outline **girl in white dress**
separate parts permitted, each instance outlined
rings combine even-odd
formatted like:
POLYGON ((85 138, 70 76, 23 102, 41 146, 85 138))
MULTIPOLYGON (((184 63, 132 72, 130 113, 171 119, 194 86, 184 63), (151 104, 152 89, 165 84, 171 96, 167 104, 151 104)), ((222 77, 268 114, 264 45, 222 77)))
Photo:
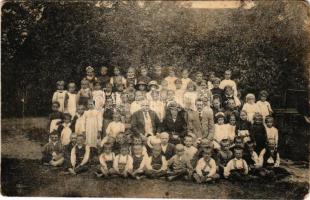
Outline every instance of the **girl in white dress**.
POLYGON ((267 100, 268 95, 267 91, 263 90, 260 93, 260 100, 256 102, 256 103, 260 110, 261 115, 262 114, 264 122, 265 122, 266 116, 271 115, 273 112, 270 104, 267 100))
POLYGON ((105 143, 109 137, 112 137, 116 139, 117 135, 125 132, 125 124, 121 121, 121 117, 120 113, 116 112, 114 112, 113 117, 113 121, 108 124, 106 131, 106 135, 104 139, 102 139, 106 141, 100 143, 105 143))
POLYGON ((193 82, 189 82, 187 88, 186 92, 184 94, 184 105, 186 101, 186 103, 189 109, 196 110, 196 108, 195 104, 196 100, 198 97, 198 93, 196 91, 196 86, 193 82))
POLYGON ((85 122, 86 141, 87 142, 85 143, 91 147, 96 147, 102 131, 102 113, 95 109, 95 108, 93 100, 89 100, 88 103, 88 110, 84 112, 85 122))
POLYGON ((247 113, 248 121, 252 123, 253 125, 253 118, 255 114, 256 113, 260 113, 260 110, 258 106, 255 102, 255 95, 251 93, 250 93, 246 95, 246 102, 243 107, 242 110, 243 110, 247 113))
POLYGON ((215 125, 214 139, 213 144, 214 144, 214 148, 220 150, 220 144, 221 140, 226 139, 227 139, 232 143, 235 134, 231 134, 231 133, 229 130, 229 125, 224 123, 225 121, 225 117, 224 113, 220 112, 215 115, 217 123, 215 125))
POLYGON ((60 106, 59 105, 59 110, 60 112, 64 112, 65 110, 65 101, 67 97, 67 91, 65 90, 64 89, 65 82, 63 81, 57 81, 57 89, 54 93, 52 98, 52 102, 59 102, 60 106))
POLYGON ((94 90, 92 92, 92 97, 95 105, 95 109, 103 114, 103 112, 105 101, 105 93, 101 88, 101 83, 97 81, 96 83, 95 81, 94 90))
POLYGON ((189 74, 188 69, 183 69, 182 74, 181 82, 182 84, 181 89, 185 91, 187 88, 188 83, 192 81, 189 77, 189 74))
POLYGON ((75 83, 72 82, 68 84, 68 91, 67 96, 68 94, 67 105, 67 111, 72 117, 73 118, 76 113, 77 103, 77 95, 75 89, 76 91, 76 87, 75 83))

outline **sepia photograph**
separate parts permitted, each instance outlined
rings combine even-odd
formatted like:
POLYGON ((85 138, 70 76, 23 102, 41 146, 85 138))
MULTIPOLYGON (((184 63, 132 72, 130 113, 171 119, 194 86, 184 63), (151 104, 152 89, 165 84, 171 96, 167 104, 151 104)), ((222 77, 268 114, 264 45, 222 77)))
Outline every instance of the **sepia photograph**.
POLYGON ((112 0, 108 1, 70 0, 39 1, 21 0, 1 0, 1 197, 66 197, 145 198, 205 199, 309 199, 310 79, 310 2, 305 0, 208 0, 204 1, 134 0, 112 0))

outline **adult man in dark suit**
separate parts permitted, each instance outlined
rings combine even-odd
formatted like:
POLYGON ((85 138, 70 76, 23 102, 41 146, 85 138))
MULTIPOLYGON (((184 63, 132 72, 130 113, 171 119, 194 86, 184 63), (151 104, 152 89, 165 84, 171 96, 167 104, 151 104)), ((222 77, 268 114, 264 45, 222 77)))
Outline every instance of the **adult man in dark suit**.
POLYGON ((149 136, 160 132, 160 121, 155 111, 151 110, 150 109, 149 102, 146 100, 141 103, 141 109, 133 113, 131 121, 131 129, 133 133, 140 136, 145 139, 149 136))
POLYGON ((197 111, 192 110, 188 110, 187 113, 188 132, 193 134, 191 135, 196 139, 206 138, 210 140, 212 140, 214 135, 214 124, 213 113, 212 109, 208 106, 204 106, 203 100, 201 99, 197 99, 196 101, 196 105, 197 111))

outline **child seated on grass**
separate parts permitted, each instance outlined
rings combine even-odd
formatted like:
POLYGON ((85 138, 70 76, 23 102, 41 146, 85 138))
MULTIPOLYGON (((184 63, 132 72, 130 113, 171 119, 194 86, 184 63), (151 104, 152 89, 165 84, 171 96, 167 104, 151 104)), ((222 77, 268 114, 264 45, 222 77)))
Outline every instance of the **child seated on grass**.
POLYGON ((122 144, 120 150, 120 154, 118 154, 115 158, 113 162, 113 167, 115 171, 115 175, 125 178, 127 178, 130 173, 132 173, 133 167, 133 160, 131 156, 129 154, 129 148, 128 144, 124 143, 126 144, 122 144))
POLYGON ((277 150, 276 145, 274 140, 270 140, 268 143, 268 146, 261 151, 259 155, 259 158, 260 166, 262 166, 262 168, 259 173, 261 177, 265 177, 269 179, 277 179, 282 178, 288 175, 290 175, 289 174, 286 169, 280 167, 280 156, 278 151, 277 150))
POLYGON ((166 159, 167 160, 169 160, 175 153, 175 146, 167 141, 169 141, 169 134, 167 132, 163 132, 161 133, 160 134, 160 139, 161 143, 162 153, 166 159))
POLYGON ((73 133, 71 133, 70 138, 70 143, 64 146, 64 168, 67 172, 68 168, 70 168, 71 164, 70 165, 71 152, 72 148, 76 145, 77 139, 77 134, 73 133))
POLYGON ((234 158, 229 161, 224 169, 224 177, 229 179, 232 181, 246 181, 248 178, 248 166, 246 162, 242 157, 243 157, 243 147, 237 146, 235 146, 234 149, 234 158))
POLYGON ((140 179, 144 176, 145 168, 146 168, 146 164, 148 157, 148 155, 143 154, 143 147, 145 147, 141 144, 135 144, 132 146, 132 150, 133 168, 132 173, 129 174, 134 178, 139 180, 140 179))
POLYGON ((132 135, 131 137, 132 143, 131 141, 130 154, 133 155, 133 147, 136 145, 141 145, 142 147, 142 154, 146 156, 148 156, 147 148, 145 146, 141 137, 140 136, 132 135))
POLYGON ((233 152, 229 150, 230 144, 230 143, 228 139, 224 139, 220 142, 221 148, 217 153, 217 157, 216 158, 217 162, 218 170, 219 175, 222 177, 224 176, 224 169, 229 161, 231 160, 233 156, 233 152))
POLYGON ((167 173, 168 175, 167 179, 170 181, 175 179, 178 178, 183 178, 183 177, 188 179, 189 175, 191 175, 193 170, 189 159, 185 156, 184 151, 184 146, 181 144, 177 144, 175 147, 176 154, 167 162, 169 168, 167 173))
POLYGON ((193 137, 189 135, 187 135, 186 137, 185 135, 184 142, 184 153, 186 157, 190 160, 192 160, 194 156, 197 152, 197 148, 193 146, 193 137))
POLYGON ((107 177, 111 175, 115 174, 115 172, 113 168, 113 163, 115 159, 115 155, 112 151, 112 148, 113 144, 109 143, 105 143, 103 147, 103 152, 100 154, 99 159, 100 164, 99 168, 95 173, 97 177, 107 177))
POLYGON ((203 157, 199 159, 195 169, 195 173, 193 175, 194 178, 197 183, 205 183, 209 182, 214 181, 219 178, 219 176, 216 172, 216 167, 217 169, 216 163, 212 157, 211 158, 213 149, 211 148, 205 148, 203 152, 203 157))
POLYGON ((162 150, 160 145, 154 145, 152 150, 152 154, 147 161, 146 166, 146 175, 150 178, 157 178, 161 177, 166 176, 167 172, 167 162, 165 158, 161 153, 161 149, 162 150))
POLYGON ((243 159, 247 162, 249 169, 249 173, 252 175, 256 175, 258 171, 258 170, 261 166, 259 162, 259 158, 257 154, 254 150, 254 143, 251 141, 249 141, 245 143, 245 148, 243 156, 243 159))
POLYGON ((78 135, 77 138, 77 144, 72 148, 71 153, 71 168, 69 168, 69 172, 74 175, 84 172, 88 171, 89 165, 88 167, 88 162, 90 158, 90 148, 89 146, 85 144, 85 136, 83 135, 78 135))
POLYGON ((42 155, 42 163, 45 165, 57 166, 61 166, 63 164, 64 160, 64 155, 63 157, 64 150, 62 145, 60 141, 59 142, 58 132, 56 131, 52 131, 54 132, 50 133, 50 142, 46 144, 43 148, 42 155))

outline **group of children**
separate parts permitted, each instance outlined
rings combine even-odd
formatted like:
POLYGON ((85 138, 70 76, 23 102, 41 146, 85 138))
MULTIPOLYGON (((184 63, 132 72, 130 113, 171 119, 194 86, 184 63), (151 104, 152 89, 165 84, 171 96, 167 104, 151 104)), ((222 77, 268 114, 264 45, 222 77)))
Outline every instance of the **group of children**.
MULTIPOLYGON (((257 102, 254 94, 247 94, 244 103, 235 82, 231 78, 231 71, 226 69, 223 80, 216 77, 214 72, 210 72, 207 80, 202 72, 197 72, 192 80, 187 69, 182 70, 180 77, 176 76, 175 67, 168 67, 168 76, 164 77, 162 67, 158 66, 154 67, 151 74, 146 67, 139 68, 139 73, 132 67, 128 68, 126 76, 123 76, 119 67, 114 67, 112 77, 108 72, 108 67, 101 67, 100 76, 96 76, 94 68, 88 66, 86 70, 86 76, 82 79, 80 90, 76 91, 76 83, 68 83, 66 91, 64 81, 57 81, 57 89, 52 96, 52 112, 49 117, 49 142, 44 146, 42 161, 45 165, 62 166, 65 171, 72 174, 78 174, 92 169, 97 177, 112 177, 116 176, 140 179, 144 177, 153 178, 166 178, 170 180, 182 178, 200 183, 213 182, 221 177, 233 180, 247 180, 253 177, 265 177, 274 178, 287 173, 284 169, 279 167, 280 159, 278 148, 278 131, 274 126, 273 111, 267 99, 268 93, 264 90, 259 93, 259 98, 257 102), (156 134, 143 136, 134 132, 131 119, 132 115, 141 110, 145 101, 156 114, 160 124, 165 124, 167 111, 173 104, 184 119, 185 134, 176 142, 174 138, 176 128, 173 133, 163 125, 156 134), (211 119, 208 123, 213 127, 211 136, 195 135, 187 124, 189 123, 188 112, 199 110, 199 119, 201 119, 198 101, 203 102, 203 112, 211 112, 211 119)), ((153 121, 147 121, 147 116, 142 123, 153 125, 153 121)), ((174 117, 173 122, 178 118, 174 117)))

